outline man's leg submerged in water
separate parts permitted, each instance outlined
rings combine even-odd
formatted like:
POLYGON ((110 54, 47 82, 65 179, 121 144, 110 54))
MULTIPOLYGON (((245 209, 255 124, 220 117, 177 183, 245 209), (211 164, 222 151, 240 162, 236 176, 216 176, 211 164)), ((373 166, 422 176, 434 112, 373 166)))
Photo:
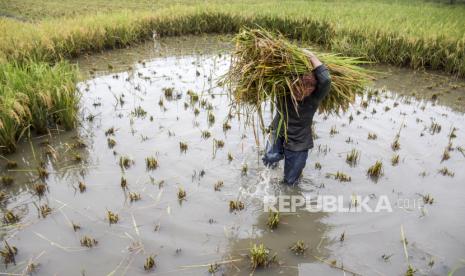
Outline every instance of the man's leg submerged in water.
POLYGON ((284 180, 287 184, 292 185, 296 183, 302 173, 305 166, 308 155, 308 150, 302 151, 292 151, 284 149, 284 139, 279 136, 276 140, 272 134, 269 141, 267 141, 264 157, 262 159, 265 166, 271 167, 275 167, 280 160, 285 159, 284 172, 284 180))
POLYGON ((296 151, 284 150, 285 161, 284 170, 284 178, 285 182, 289 185, 294 185, 300 177, 305 166, 308 155, 308 150, 300 151, 296 151))

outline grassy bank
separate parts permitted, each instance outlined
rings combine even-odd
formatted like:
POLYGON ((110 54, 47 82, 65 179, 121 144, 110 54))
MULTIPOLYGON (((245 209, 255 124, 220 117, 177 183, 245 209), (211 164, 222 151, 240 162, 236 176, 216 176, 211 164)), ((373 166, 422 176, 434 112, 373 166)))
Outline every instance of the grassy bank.
MULTIPOLYGON (((291 38, 313 43, 334 52, 363 57, 368 60, 413 68, 429 68, 443 71, 465 78, 465 5, 446 5, 417 0, 313 1, 273 1, 253 0, 237 2, 218 0, 195 2, 184 0, 174 2, 165 0, 153 1, 144 0, 122 1, 96 0, 92 1, 50 0, 32 1, 4 0, 0 4, 3 16, 0 20, 0 61, 7 70, 8 78, 3 77, 1 89, 2 105, 12 104, 22 94, 28 95, 28 104, 34 103, 35 107, 28 106, 31 112, 22 122, 11 123, 9 134, 1 134, 0 147, 13 148, 12 144, 24 127, 30 125, 41 132, 54 116, 57 102, 37 101, 41 98, 26 88, 34 87, 36 91, 54 90, 57 98, 61 95, 78 97, 69 91, 75 74, 74 69, 62 64, 61 60, 111 48, 123 47, 151 38, 153 30, 164 36, 209 33, 234 33, 242 26, 260 26, 281 32, 291 38), (49 73, 39 81, 24 74, 27 70, 34 72, 39 68, 49 73), (13 86, 7 79, 24 78, 22 86, 13 86), (52 64, 60 63, 54 67, 41 62, 52 64), (64 80, 54 78, 60 75, 64 80)), ((62 118, 57 121, 69 128, 73 123, 62 118)), ((5 110, 1 122, 13 122, 5 110)), ((77 103, 75 98, 65 109, 69 111, 77 103)), ((69 118, 74 117, 75 108, 69 118)))
MULTIPOLYGON (((36 22, 23 22, 13 19, 2 19, 0 25, 0 50, 3 54, 3 59, 18 61, 33 58, 37 60, 54 61, 108 48, 125 46, 151 37, 153 29, 164 35, 173 35, 207 33, 229 33, 237 31, 240 26, 258 24, 271 29, 279 30, 290 37, 318 44, 330 50, 345 54, 365 57, 369 60, 414 68, 428 68, 440 70, 465 77, 465 5, 449 6, 416 0, 391 2, 381 0, 375 1, 332 1, 328 2, 316 1, 247 1, 238 3, 222 1, 209 1, 196 4, 186 1, 182 1, 175 5, 160 0, 153 4, 149 4, 142 0, 130 1, 126 6, 134 11, 120 11, 125 5, 119 0, 112 3, 102 0, 85 2, 79 6, 106 8, 113 12, 100 14, 86 10, 80 12, 71 1, 65 0, 62 4, 50 8, 44 19, 36 22), (66 11, 65 16, 55 17, 59 11, 66 11), (69 14, 83 13, 82 16, 69 16, 69 14)), ((43 13, 30 8, 29 14, 43 13)), ((22 15, 13 11, 15 17, 22 15)), ((19 1, 8 1, 13 5, 19 1)), ((40 1, 47 4, 54 1, 40 1)))

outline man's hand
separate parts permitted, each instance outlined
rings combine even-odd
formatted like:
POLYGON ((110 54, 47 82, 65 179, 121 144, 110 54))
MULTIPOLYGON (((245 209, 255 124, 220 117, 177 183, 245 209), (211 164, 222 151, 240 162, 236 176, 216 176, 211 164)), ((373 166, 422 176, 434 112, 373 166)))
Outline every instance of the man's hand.
POLYGON ((307 49, 302 49, 302 52, 307 55, 309 59, 312 64, 313 68, 317 68, 318 66, 322 65, 322 63, 315 55, 315 54, 307 49))

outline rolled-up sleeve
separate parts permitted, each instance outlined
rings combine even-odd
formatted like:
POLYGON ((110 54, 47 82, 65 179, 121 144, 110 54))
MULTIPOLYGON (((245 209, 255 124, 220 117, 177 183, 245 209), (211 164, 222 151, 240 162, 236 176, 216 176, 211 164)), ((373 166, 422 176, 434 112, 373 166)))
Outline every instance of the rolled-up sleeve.
POLYGON ((313 69, 313 73, 314 73, 317 80, 317 85, 316 90, 312 93, 311 97, 316 101, 319 103, 320 102, 324 99, 329 92, 330 91, 331 83, 331 79, 328 68, 323 64, 313 69))

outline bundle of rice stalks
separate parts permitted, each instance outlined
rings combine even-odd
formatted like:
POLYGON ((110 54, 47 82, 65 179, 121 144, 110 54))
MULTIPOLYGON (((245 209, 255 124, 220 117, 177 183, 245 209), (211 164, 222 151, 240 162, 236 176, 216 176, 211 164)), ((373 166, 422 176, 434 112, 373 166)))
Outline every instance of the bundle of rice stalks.
MULTIPOLYGON (((271 102, 282 115, 285 110, 280 109, 281 103, 285 101, 285 96, 290 94, 292 101, 296 104, 295 90, 299 77, 309 73, 313 68, 306 51, 285 39, 283 35, 271 33, 263 29, 250 29, 244 28, 235 37, 236 47, 232 57, 232 62, 229 72, 221 79, 222 83, 230 85, 233 103, 247 114, 251 114, 257 111, 260 113, 262 103, 271 102)), ((337 113, 347 110, 350 104, 354 102, 356 95, 362 92, 365 84, 372 78, 369 71, 358 66, 364 62, 357 58, 344 57, 336 54, 318 53, 318 57, 328 68, 332 79, 331 88, 328 96, 324 99, 319 108, 319 112, 330 113, 337 113)))

